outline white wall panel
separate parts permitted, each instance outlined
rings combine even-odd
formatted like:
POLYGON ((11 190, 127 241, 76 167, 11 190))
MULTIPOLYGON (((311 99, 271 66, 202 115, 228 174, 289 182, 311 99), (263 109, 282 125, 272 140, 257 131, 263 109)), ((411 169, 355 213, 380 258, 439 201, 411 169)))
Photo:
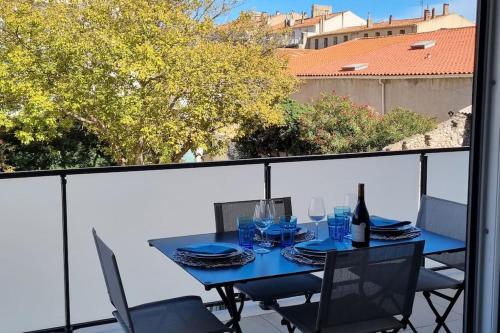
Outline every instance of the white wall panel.
POLYGON ((390 218, 415 220, 418 207, 419 185, 419 156, 408 156, 362 158, 276 164, 272 164, 272 195, 276 197, 283 196, 292 196, 293 212, 302 221, 308 221, 307 211, 311 196, 323 196, 328 213, 333 212, 333 207, 344 204, 345 194, 357 194, 357 183, 366 183, 366 204, 370 213, 390 218))
POLYGON ((428 171, 427 194, 437 197, 463 203, 467 203, 468 190, 469 152, 463 152, 428 154, 428 171))
POLYGON ((148 246, 147 239, 214 232, 215 226, 213 202, 261 198, 264 194, 263 165, 254 165, 140 172, 68 176, 69 233, 72 322, 80 322, 109 317, 112 313, 91 233, 92 226, 115 252, 121 271, 126 294, 131 305, 185 295, 201 295, 205 301, 218 299, 215 292, 207 293, 199 283, 157 250, 148 246))
POLYGON ((63 266, 62 251, 61 210, 60 180, 58 176, 26 179, 0 179, 0 332, 8 333, 35 330, 42 328, 60 326, 64 324, 63 266))

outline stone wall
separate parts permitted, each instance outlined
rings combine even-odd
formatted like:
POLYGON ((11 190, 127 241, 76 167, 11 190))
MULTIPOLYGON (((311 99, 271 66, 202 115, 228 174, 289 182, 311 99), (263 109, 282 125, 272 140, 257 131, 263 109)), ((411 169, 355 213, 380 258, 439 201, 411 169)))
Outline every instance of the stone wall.
POLYGON ((471 107, 470 106, 451 115, 450 119, 439 124, 436 129, 424 134, 418 134, 388 146, 383 149, 387 151, 433 148, 444 148, 466 146, 470 146, 471 107))

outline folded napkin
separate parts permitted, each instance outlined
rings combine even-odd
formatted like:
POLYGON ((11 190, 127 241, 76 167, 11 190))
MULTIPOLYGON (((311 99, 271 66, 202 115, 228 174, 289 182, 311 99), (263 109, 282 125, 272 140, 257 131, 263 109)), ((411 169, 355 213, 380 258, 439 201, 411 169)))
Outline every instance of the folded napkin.
MULTIPOLYGON (((272 224, 265 232, 268 236, 273 237, 278 237, 281 235, 281 231, 280 226, 279 224, 272 224)), ((296 232, 299 232, 301 229, 301 227, 297 227, 296 232)))
POLYGON ((383 228, 392 229, 396 229, 411 224, 411 222, 409 221, 401 221, 393 220, 377 216, 370 216, 370 225, 373 227, 382 229, 383 228))
POLYGON ((332 238, 328 238, 322 241, 310 241, 299 243, 294 247, 298 249, 301 250, 311 251, 326 252, 340 248, 339 247, 339 242, 337 242, 331 239, 332 238))
POLYGON ((208 244, 203 244, 191 245, 184 247, 179 248, 176 250, 180 251, 198 254, 228 254, 238 251, 234 247, 230 246, 220 243, 206 243, 208 244))

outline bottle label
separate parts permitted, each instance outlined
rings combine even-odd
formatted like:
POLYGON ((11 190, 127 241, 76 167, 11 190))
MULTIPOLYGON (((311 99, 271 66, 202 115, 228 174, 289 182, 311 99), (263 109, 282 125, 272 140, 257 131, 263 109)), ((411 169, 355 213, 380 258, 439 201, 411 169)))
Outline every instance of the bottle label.
POLYGON ((352 224, 352 231, 351 229, 352 239, 353 241, 362 243, 366 241, 365 236, 365 232, 366 224, 364 223, 362 223, 358 225, 352 224))

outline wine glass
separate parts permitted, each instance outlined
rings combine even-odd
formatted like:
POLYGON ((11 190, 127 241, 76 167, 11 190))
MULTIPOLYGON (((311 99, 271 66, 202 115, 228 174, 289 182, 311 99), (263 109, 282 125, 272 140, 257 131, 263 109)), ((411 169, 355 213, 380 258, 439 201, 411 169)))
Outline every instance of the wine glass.
POLYGON ((316 226, 316 230, 315 239, 318 240, 319 238, 319 222, 324 218, 326 214, 325 211, 324 202, 322 197, 313 197, 311 200, 308 211, 308 215, 311 220, 315 222, 316 226))
POLYGON ((275 208, 273 200, 261 200, 255 207, 254 217, 254 221, 255 225, 260 232, 261 236, 261 241, 259 244, 260 248, 254 250, 255 253, 263 254, 271 252, 266 248, 274 246, 267 240, 267 236, 265 232, 269 226, 271 226, 274 222, 275 212, 275 208))
POLYGON ((344 204, 345 206, 350 208, 349 215, 347 216, 348 222, 347 220, 347 225, 346 234, 349 235, 351 234, 351 225, 352 213, 353 213, 357 203, 357 195, 353 193, 348 193, 345 195, 344 204))

